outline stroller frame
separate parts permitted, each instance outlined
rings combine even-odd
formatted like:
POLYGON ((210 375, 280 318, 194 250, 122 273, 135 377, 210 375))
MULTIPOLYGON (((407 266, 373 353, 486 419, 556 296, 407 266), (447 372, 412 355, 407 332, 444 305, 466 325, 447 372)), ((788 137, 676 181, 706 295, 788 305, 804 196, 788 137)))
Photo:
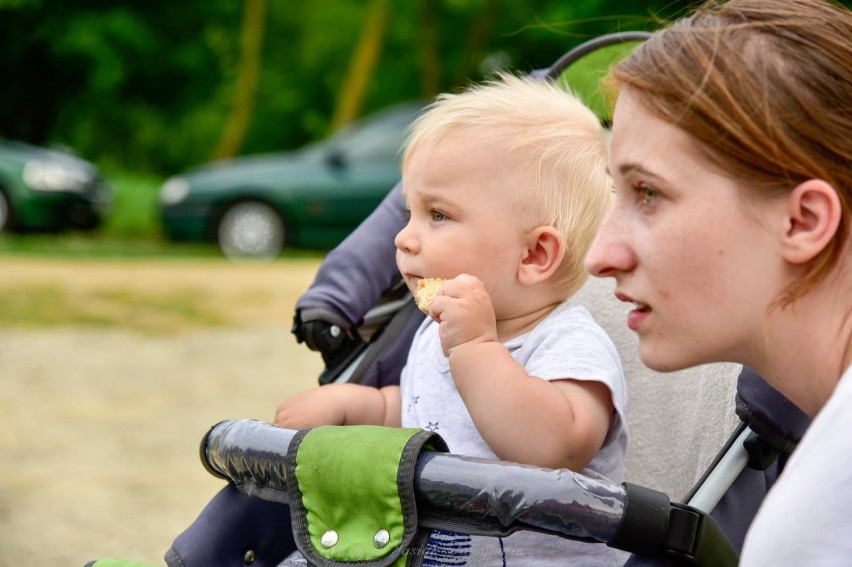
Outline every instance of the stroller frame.
MULTIPOLYGON (((505 536, 523 528, 582 541, 604 543, 614 548, 645 555, 663 555, 673 565, 710 565, 722 567, 736 565, 737 554, 713 519, 705 512, 683 504, 671 503, 666 494, 629 483, 619 485, 587 477, 565 469, 551 470, 495 460, 479 459, 444 453, 425 453, 418 456, 414 481, 418 507, 418 524, 424 527, 456 530, 475 535, 505 536)), ((210 473, 233 482, 245 494, 284 504, 289 503, 288 476, 284 465, 292 456, 291 442, 297 432, 252 420, 220 422, 209 431, 201 445, 202 462, 210 473)))

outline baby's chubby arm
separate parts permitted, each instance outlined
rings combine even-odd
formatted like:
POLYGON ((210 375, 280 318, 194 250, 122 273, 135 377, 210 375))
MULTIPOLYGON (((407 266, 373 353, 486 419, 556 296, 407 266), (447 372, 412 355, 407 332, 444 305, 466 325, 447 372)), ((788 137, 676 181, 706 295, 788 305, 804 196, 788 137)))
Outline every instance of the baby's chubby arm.
POLYGON ((600 382, 577 380, 567 375, 565 379, 548 381, 529 375, 497 338, 496 321, 492 304, 487 292, 478 280, 469 276, 458 276, 433 302, 430 314, 440 322, 440 339, 449 359, 454 382, 480 434, 500 459, 550 468, 567 468, 578 471, 585 467, 600 449, 608 431, 614 410, 609 388, 600 382))
POLYGON ((380 389, 356 384, 330 384, 298 392, 278 405, 274 421, 275 425, 292 429, 300 429, 313 426, 326 425, 382 425, 399 427, 401 400, 398 386, 387 386, 380 389))
POLYGON ((608 388, 600 382, 567 379, 547 381, 530 375, 512 359, 505 348, 498 350, 496 344, 488 345, 483 343, 451 361, 451 368, 458 388, 473 420, 482 437, 500 459, 549 468, 567 468, 578 472, 588 465, 603 445, 613 414, 613 406, 608 388), (471 365, 460 359, 474 356, 478 359, 471 365))

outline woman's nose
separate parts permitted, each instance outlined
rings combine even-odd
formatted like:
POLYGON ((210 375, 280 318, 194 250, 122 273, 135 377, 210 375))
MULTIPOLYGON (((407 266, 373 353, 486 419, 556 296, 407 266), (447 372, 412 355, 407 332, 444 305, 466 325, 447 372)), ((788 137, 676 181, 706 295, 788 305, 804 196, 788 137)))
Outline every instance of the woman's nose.
POLYGON ((619 273, 631 271, 636 265, 636 258, 625 232, 618 224, 617 220, 610 214, 605 219, 586 257, 585 264, 587 271, 592 275, 598 277, 614 277, 619 273))

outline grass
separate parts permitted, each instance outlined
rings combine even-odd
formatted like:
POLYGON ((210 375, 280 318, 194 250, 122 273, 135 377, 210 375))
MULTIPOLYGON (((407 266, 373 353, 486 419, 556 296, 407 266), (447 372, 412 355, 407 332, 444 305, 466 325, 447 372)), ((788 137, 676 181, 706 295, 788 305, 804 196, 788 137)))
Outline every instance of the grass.
POLYGON ((73 293, 59 284, 40 284, 6 287, 0 297, 0 328, 50 328, 69 325, 86 328, 122 328, 151 333, 170 333, 190 328, 206 328, 227 325, 231 322, 222 311, 211 306, 209 297, 195 289, 188 288, 171 290, 154 294, 136 290, 96 289, 73 293))
POLYGON ((150 239, 111 237, 96 233, 70 233, 41 235, 43 234, 6 234, 0 235, 0 255, 9 256, 91 258, 114 258, 118 259, 135 258, 218 258, 222 256, 213 244, 177 244, 154 238, 150 239))

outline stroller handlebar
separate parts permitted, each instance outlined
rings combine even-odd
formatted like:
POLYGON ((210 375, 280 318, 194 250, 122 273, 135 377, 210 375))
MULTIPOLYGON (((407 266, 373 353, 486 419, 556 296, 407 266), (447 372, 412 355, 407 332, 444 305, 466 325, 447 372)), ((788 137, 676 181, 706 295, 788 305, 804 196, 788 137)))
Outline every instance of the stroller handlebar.
MULTIPOLYGON (((514 463, 437 452, 425 451, 417 459, 414 483, 419 525, 478 535, 501 536, 520 530, 531 530, 577 540, 604 543, 616 548, 647 555, 666 554, 676 565, 736 565, 737 555, 711 518, 702 512, 680 504, 672 504, 664 493, 628 484, 620 485, 563 469, 547 469, 514 463)), ((202 463, 211 474, 233 482, 241 492, 270 501, 289 503, 286 467, 289 447, 297 432, 255 420, 227 420, 213 426, 203 439, 200 447, 202 463)))
MULTIPOLYGON (((424 452, 418 458, 414 480, 419 522, 425 526, 459 530, 480 535, 505 535, 523 528, 561 535, 574 539, 608 542, 615 536, 623 514, 625 497, 624 487, 578 474, 566 469, 552 470, 506 462, 437 452, 424 452)), ((290 443, 296 431, 253 420, 223 421, 211 428, 202 443, 201 452, 202 461, 211 474, 234 482, 241 491, 269 500, 289 503, 285 466, 290 443)))

